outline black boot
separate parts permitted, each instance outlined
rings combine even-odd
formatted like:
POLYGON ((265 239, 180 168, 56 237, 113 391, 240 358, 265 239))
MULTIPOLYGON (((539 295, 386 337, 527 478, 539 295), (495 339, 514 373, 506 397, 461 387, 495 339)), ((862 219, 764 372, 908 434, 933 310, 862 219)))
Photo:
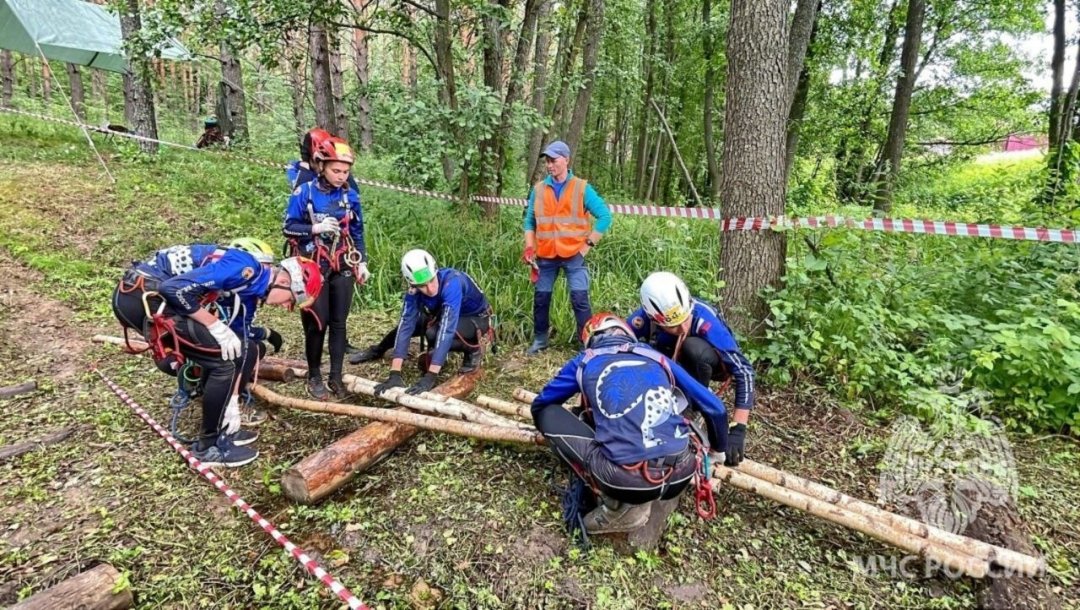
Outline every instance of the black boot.
POLYGON ((341 378, 335 378, 333 377, 328 380, 327 387, 330 393, 337 399, 343 399, 347 397, 348 393, 341 378))
POLYGON ((310 395, 317 400, 325 401, 330 397, 321 376, 316 377, 310 377, 307 382, 307 390, 310 395))
POLYGON ((464 353, 462 365, 459 369, 459 373, 469 373, 475 371, 481 366, 483 359, 483 349, 479 348, 475 348, 464 353))
POLYGON ((358 350, 350 355, 349 360, 349 364, 359 364, 378 360, 382 358, 384 352, 380 350, 378 345, 372 345, 362 350, 358 350))

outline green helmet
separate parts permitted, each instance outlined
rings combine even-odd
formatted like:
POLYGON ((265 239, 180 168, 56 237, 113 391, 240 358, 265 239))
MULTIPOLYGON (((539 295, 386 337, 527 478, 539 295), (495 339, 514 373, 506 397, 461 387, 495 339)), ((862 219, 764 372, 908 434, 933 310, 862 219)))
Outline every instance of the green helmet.
POLYGON ((427 252, 421 249, 415 249, 409 251, 403 256, 401 264, 401 271, 407 282, 412 286, 419 286, 428 283, 435 277, 437 269, 434 258, 427 252))
POLYGON ((233 239, 228 245, 229 248, 242 250, 253 255, 259 263, 266 264, 274 264, 274 254, 272 248, 264 241, 260 239, 247 237, 233 239))

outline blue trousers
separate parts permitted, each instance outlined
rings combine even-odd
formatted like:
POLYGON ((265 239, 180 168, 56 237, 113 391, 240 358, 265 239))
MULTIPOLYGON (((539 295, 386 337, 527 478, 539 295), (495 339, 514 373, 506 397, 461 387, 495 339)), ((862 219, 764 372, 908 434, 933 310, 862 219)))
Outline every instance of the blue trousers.
POLYGON ((550 305, 555 282, 561 269, 564 273, 568 282, 571 304, 574 312, 577 328, 576 336, 580 336, 581 330, 592 314, 589 298, 589 276, 583 255, 579 254, 569 258, 536 258, 539 271, 539 278, 535 286, 533 309, 534 319, 534 334, 539 335, 548 333, 550 326, 550 305))

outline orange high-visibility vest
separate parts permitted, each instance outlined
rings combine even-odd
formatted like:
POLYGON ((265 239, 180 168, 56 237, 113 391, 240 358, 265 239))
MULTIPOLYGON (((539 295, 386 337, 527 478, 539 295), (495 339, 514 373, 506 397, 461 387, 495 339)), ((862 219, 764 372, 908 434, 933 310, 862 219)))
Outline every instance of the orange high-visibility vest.
POLYGON ((579 254, 592 230, 591 222, 584 204, 584 198, 587 181, 572 176, 562 190, 560 198, 556 199, 553 188, 542 181, 534 185, 534 212, 536 224, 536 255, 542 258, 552 258, 556 257, 569 258, 579 254))

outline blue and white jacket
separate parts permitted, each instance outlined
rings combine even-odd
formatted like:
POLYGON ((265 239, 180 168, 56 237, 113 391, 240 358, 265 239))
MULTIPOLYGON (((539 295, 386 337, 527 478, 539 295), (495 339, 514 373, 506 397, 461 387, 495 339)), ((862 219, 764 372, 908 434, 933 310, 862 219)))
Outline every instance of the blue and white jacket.
POLYGON ((681 413, 684 399, 698 408, 704 415, 710 447, 715 451, 725 451, 727 439, 727 418, 724 403, 682 368, 649 346, 624 336, 597 337, 594 345, 567 362, 532 402, 533 419, 544 408, 561 408, 563 402, 580 392, 591 411, 595 425, 595 437, 606 457, 616 464, 629 464, 680 453, 686 449, 690 432, 688 423, 681 413))
MULTIPOLYGON (((695 298, 692 302, 691 324, 689 336, 702 338, 715 349, 732 378, 735 390, 735 409, 749 409, 753 406, 755 394, 754 387, 754 369, 738 346, 731 330, 712 307, 695 298)), ((628 316, 627 321, 639 340, 646 341, 666 353, 671 353, 676 345, 677 337, 664 331, 650 319, 642 307, 628 316)))
POLYGON ((453 341, 460 318, 488 315, 490 307, 485 295, 469 275, 461 271, 447 267, 436 270, 439 286, 438 293, 430 298, 414 288, 409 288, 404 297, 394 351, 394 358, 403 358, 407 355, 409 342, 422 315, 436 319, 438 326, 436 343, 433 349, 431 364, 440 366, 444 364, 453 341))

